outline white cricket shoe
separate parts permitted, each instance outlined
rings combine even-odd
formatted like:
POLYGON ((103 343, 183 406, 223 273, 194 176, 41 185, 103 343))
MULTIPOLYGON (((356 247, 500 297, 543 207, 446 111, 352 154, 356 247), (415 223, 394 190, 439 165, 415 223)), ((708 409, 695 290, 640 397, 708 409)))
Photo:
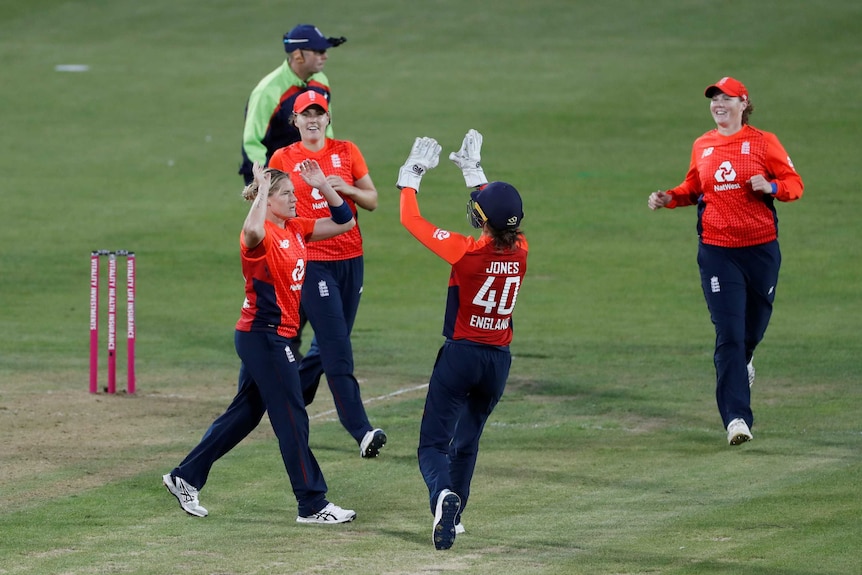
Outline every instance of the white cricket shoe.
POLYGON ((465 534, 466 530, 462 523, 458 522, 460 523, 455 524, 455 531, 456 535, 465 534))
POLYGON ((753 436, 746 422, 741 418, 736 418, 729 423, 727 429, 728 434, 727 437, 729 445, 739 445, 753 439, 753 436))
POLYGON ((344 509, 332 503, 328 503, 324 508, 317 512, 307 516, 297 516, 296 523, 321 524, 338 524, 353 521, 356 517, 356 512, 352 510, 344 509))
POLYGON ((377 428, 367 432, 360 443, 360 455, 364 458, 372 458, 378 456, 381 448, 386 444, 387 438, 385 432, 381 429, 377 428))
POLYGON ((168 491, 176 497, 182 509, 190 515, 198 517, 205 517, 209 514, 207 510, 199 504, 199 490, 187 483, 184 479, 168 474, 163 475, 163 482, 168 491))
POLYGON ((437 550, 443 550, 451 548, 454 542, 456 535, 455 519, 460 509, 461 501, 459 496, 448 489, 444 489, 438 496, 432 533, 432 539, 437 550))
POLYGON ((755 369, 753 365, 753 357, 752 360, 748 362, 747 367, 747 371, 749 386, 750 387, 752 386, 755 380, 755 369))

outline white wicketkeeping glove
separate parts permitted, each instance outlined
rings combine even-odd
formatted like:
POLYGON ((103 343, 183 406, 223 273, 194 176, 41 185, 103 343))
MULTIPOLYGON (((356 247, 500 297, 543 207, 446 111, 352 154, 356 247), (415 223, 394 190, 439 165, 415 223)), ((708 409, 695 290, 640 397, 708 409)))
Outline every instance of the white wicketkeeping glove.
POLYGON ((487 183, 487 179, 481 166, 481 149, 483 138, 482 134, 474 129, 470 129, 464 137, 460 150, 450 153, 449 158, 452 161, 461 169, 465 180, 466 186, 471 188, 480 186, 487 183))
POLYGON ((424 137, 415 139, 413 146, 405 164, 400 169, 396 186, 400 189, 409 187, 418 191, 422 177, 426 171, 432 169, 438 165, 441 147, 434 138, 424 137))

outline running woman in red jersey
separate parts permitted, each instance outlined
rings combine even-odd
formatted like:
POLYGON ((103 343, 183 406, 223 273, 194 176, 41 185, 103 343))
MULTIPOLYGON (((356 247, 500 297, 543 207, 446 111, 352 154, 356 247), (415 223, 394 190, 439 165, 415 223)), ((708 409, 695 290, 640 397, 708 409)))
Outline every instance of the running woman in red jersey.
MULTIPOLYGON (((363 404, 359 386, 355 377, 351 334, 363 289, 364 265, 362 236, 358 225, 346 234, 309 246, 306 282, 302 294, 302 308, 315 333, 309 349, 299 364, 300 377, 306 402, 310 404, 314 399, 321 377, 325 373, 341 424, 358 444, 361 457, 376 457, 387 440, 384 430, 371 426, 363 404)), ((298 216, 317 218, 327 209, 319 190, 298 177, 298 168, 307 158, 316 160, 326 175, 327 182, 342 196, 355 215, 358 207, 371 211, 377 208, 377 193, 364 158, 356 145, 349 141, 329 139, 325 134, 330 120, 327 100, 314 92, 307 92, 295 99, 293 120, 301 136, 301 141, 275 151, 269 165, 291 175, 296 189, 298 216)))
POLYGON ((316 162, 309 160, 300 165, 300 176, 320 190, 327 205, 327 217, 309 219, 296 217, 296 199, 290 178, 282 172, 254 165, 254 182, 245 188, 243 196, 252 203, 240 236, 240 250, 245 289, 245 299, 235 333, 235 346, 241 361, 237 394, 226 411, 213 422, 199 443, 176 468, 163 476, 163 484, 178 500, 182 509, 192 516, 205 517, 209 513, 199 503, 199 491, 204 487, 213 464, 255 429, 266 411, 278 441, 282 457, 298 506, 297 522, 332 524, 352 521, 356 515, 354 511, 341 508, 326 499, 327 486, 320 468, 308 445, 309 423, 300 385, 296 361, 288 344, 298 325, 300 291, 304 280, 307 255, 306 243, 324 240, 346 232, 355 226, 355 220, 349 207, 329 184, 316 162))
POLYGON ((750 405, 750 390, 754 380, 753 353, 765 334, 772 312, 781 259, 778 241, 778 221, 774 201, 793 202, 803 195, 803 183, 784 148, 775 135, 752 127, 748 119, 754 109, 746 87, 736 79, 726 77, 705 89, 716 128, 695 139, 688 172, 683 182, 671 190, 654 192, 649 196, 648 205, 651 210, 697 205, 699 245, 697 257, 703 290, 716 334, 714 358, 717 378, 716 400, 730 445, 737 445, 752 439, 753 414, 750 405))
POLYGON ((468 217, 472 226, 482 230, 478 239, 438 228, 421 216, 417 201, 421 177, 438 163, 440 147, 432 138, 417 138, 406 163, 400 170, 397 185, 401 190, 400 217, 402 223, 422 244, 451 265, 443 332, 446 341, 438 353, 430 379, 420 429, 418 453, 419 467, 428 488, 430 509, 433 515, 432 538, 436 549, 450 549, 457 533, 464 533, 461 515, 467 503, 481 435, 487 420, 503 394, 511 363, 512 314, 527 267, 528 244, 520 229, 523 213, 521 197, 515 187, 503 182, 488 183, 480 163, 482 135, 471 129, 464 138, 461 149, 449 156, 462 170, 468 188, 473 188, 468 205, 468 217))

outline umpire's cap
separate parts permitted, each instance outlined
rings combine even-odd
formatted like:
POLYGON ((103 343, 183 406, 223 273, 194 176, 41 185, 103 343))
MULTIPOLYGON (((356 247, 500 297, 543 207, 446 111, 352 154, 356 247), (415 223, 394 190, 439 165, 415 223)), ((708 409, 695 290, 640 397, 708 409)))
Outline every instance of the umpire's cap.
POLYGON ((312 50, 324 50, 341 45, 346 41, 346 37, 325 37, 316 26, 308 24, 300 24, 284 35, 284 47, 286 52, 291 52, 297 49, 312 50))
POLYGON ((524 215, 521 196, 515 187, 507 183, 501 182, 492 182, 480 190, 472 191, 470 195, 473 202, 473 208, 481 218, 482 223, 487 222, 494 228, 498 230, 513 230, 518 228, 524 215))

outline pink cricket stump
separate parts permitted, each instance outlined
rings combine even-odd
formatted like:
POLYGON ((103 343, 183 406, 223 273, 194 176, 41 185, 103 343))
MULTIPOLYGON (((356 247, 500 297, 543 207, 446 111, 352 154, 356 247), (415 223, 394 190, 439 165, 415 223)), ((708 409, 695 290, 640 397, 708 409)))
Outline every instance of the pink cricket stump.
POLYGON ((127 254, 127 394, 134 394, 136 381, 135 372, 135 343, 136 335, 135 312, 135 267, 136 263, 134 251, 127 254))
POLYGON ((97 393, 98 389, 98 359, 99 299, 99 261, 100 255, 98 251, 92 251, 91 256, 90 299, 90 372, 89 389, 90 393, 97 393))
POLYGON ((107 345, 108 357, 108 380, 107 391, 110 395, 116 392, 116 338, 117 276, 117 267, 116 254, 112 251, 109 255, 108 280, 108 341, 107 345))

